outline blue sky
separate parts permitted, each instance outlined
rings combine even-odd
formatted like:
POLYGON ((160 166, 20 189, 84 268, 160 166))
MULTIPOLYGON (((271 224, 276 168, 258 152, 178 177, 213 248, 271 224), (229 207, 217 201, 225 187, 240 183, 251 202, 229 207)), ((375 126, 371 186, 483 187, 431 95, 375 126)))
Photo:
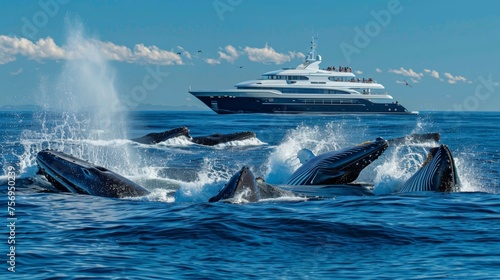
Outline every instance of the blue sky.
POLYGON ((203 108, 202 104, 187 92, 189 86, 195 89, 223 89, 245 80, 259 78, 262 73, 285 67, 294 67, 302 62, 309 49, 312 34, 318 38, 318 51, 324 60, 321 66, 350 66, 361 77, 370 77, 383 84, 391 95, 410 110, 500 111, 500 51, 500 1, 433 1, 429 0, 323 1, 210 0, 204 1, 103 1, 42 0, 38 1, 3 1, 0 6, 0 105, 35 104, 40 98, 49 99, 57 80, 64 79, 65 64, 72 60, 85 59, 80 50, 93 45, 105 62, 114 86, 119 97, 130 109, 141 103, 171 106, 189 105, 203 108), (69 39, 82 28, 84 35, 76 45, 69 39), (404 86, 404 79, 413 87, 404 86))

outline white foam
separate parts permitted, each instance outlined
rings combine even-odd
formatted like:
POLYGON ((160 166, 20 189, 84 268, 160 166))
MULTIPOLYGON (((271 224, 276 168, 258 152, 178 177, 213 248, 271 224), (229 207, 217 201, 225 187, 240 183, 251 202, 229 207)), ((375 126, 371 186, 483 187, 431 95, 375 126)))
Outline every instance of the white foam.
POLYGON ((78 142, 82 142, 89 145, 93 146, 110 147, 117 147, 126 145, 130 145, 133 141, 126 139, 119 139, 103 140, 83 139, 84 140, 80 140, 77 142, 69 140, 68 143, 73 144, 78 144, 78 142))
POLYGON ((215 145, 214 148, 221 149, 223 149, 229 147, 240 147, 259 146, 266 145, 266 143, 261 141, 257 138, 253 137, 248 139, 242 140, 232 141, 215 145))
POLYGON ((479 172, 477 168, 474 164, 474 153, 470 152, 461 152, 454 155, 454 160, 459 178, 462 192, 491 192, 492 190, 484 186, 483 182, 480 182, 479 177, 477 173, 479 172))
POLYGON ((157 143, 157 146, 176 147, 182 147, 186 146, 193 145, 193 143, 190 139, 185 136, 181 136, 169 139, 168 139, 159 143, 157 143))
POLYGON ((366 177, 371 177, 374 184, 374 193, 377 195, 392 193, 398 190, 419 168, 426 158, 428 150, 421 147, 399 146, 387 149, 383 155, 371 165, 374 166, 372 174, 367 174, 366 177))
POLYGON ((199 171, 197 180, 192 182, 183 182, 175 195, 175 200, 182 202, 206 202, 211 197, 218 193, 219 190, 226 184, 233 174, 239 170, 238 166, 230 170, 228 168, 222 167, 217 165, 215 160, 211 158, 204 158, 204 161, 199 171))

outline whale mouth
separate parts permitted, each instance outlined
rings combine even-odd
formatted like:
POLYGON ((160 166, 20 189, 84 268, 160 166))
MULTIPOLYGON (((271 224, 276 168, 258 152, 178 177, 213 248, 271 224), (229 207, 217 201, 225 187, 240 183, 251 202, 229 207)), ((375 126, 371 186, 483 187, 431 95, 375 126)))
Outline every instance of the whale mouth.
POLYGON ((49 182, 59 190, 63 192, 68 192, 75 193, 86 194, 86 192, 82 190, 76 185, 69 180, 67 180, 63 174, 64 173, 72 172, 71 168, 69 168, 69 165, 78 165, 73 162, 65 160, 58 156, 56 151, 47 150, 43 150, 37 154, 36 160, 38 164, 40 173, 46 177, 49 182), (65 171, 60 169, 64 166, 68 167, 65 171))
POLYGON ((219 191, 219 193, 209 199, 209 202, 215 202, 229 199, 237 197, 241 200, 251 202, 255 202, 260 199, 260 195, 259 190, 256 179, 253 173, 248 166, 244 166, 243 168, 233 175, 226 185, 219 191))
POLYGON ((38 153, 36 159, 40 172, 54 187, 63 192, 91 195, 115 198, 132 197, 147 195, 149 191, 126 178, 103 167, 95 165, 83 160, 59 151, 47 150, 43 150, 38 153))
POLYGON ((442 144, 438 147, 430 149, 428 156, 420 169, 409 179, 405 183, 401 188, 399 192, 417 192, 426 191, 449 192, 455 192, 460 190, 460 183, 457 171, 452 154, 448 147, 442 144))
POLYGON ((309 159, 291 175, 286 184, 289 185, 312 185, 341 184, 350 183, 356 180, 362 170, 378 158, 389 146, 388 141, 378 137, 375 141, 363 143, 349 148, 327 152, 309 159))

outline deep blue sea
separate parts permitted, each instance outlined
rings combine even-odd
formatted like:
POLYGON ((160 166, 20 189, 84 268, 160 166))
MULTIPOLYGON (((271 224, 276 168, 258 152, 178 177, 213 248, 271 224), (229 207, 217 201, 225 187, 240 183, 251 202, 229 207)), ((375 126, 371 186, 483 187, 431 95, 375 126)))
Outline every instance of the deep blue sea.
POLYGON ((31 112, 0 112, 1 187, 0 202, 3 215, 0 245, 1 279, 27 279, 354 279, 498 279, 500 275, 500 112, 422 112, 418 115, 397 116, 379 115, 217 115, 211 112, 145 112, 134 112, 111 119, 96 119, 83 113, 31 112), (299 167, 296 152, 305 147, 317 153, 348 147, 380 137, 389 139, 415 133, 440 132, 442 144, 447 144, 452 151, 462 184, 462 192, 448 194, 430 193, 397 194, 393 192, 423 164, 430 147, 438 146, 437 142, 407 143, 388 148, 383 155, 364 170, 357 181, 374 184, 374 196, 337 195, 323 199, 285 197, 250 203, 207 203, 237 170, 246 165, 271 184, 280 185, 299 167), (102 166, 127 177, 150 190, 150 196, 132 199, 115 199, 46 191, 47 182, 37 172, 36 153, 45 148, 58 149, 102 166), (182 137, 153 145, 138 144, 127 139, 186 125, 194 136, 243 131, 255 131, 257 138, 209 147, 193 144, 182 137), (15 205, 9 214, 8 203, 15 196, 15 205), (8 193, 8 184, 15 185, 15 193, 8 193), (10 169, 16 176, 7 176, 10 169))

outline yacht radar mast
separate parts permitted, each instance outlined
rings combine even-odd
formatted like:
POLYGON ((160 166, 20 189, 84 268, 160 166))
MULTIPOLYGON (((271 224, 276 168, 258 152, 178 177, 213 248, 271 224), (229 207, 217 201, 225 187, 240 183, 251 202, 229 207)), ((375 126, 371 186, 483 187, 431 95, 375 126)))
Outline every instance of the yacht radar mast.
POLYGON ((317 55, 316 44, 315 37, 312 37, 311 45, 311 49, 306 59, 303 63, 296 67, 296 69, 319 69, 319 63, 320 65, 322 59, 320 55, 317 55))

